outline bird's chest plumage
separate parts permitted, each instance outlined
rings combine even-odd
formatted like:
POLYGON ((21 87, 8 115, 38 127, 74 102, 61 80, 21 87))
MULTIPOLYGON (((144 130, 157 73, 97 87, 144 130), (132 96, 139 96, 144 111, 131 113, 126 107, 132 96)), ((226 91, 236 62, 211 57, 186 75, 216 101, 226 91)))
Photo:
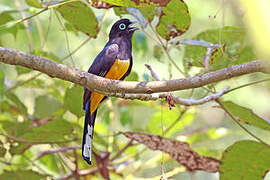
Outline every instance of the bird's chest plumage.
POLYGON ((116 79, 118 80, 122 78, 123 76, 128 70, 130 62, 129 60, 124 60, 116 59, 114 63, 107 74, 106 75, 105 77, 111 79, 116 79))
MULTIPOLYGON (((111 79, 120 80, 128 70, 129 68, 130 62, 129 58, 128 60, 124 60, 116 59, 114 63, 108 72, 105 76, 105 78, 111 79)), ((91 98, 90 111, 92 113, 96 110, 99 104, 102 100, 104 97, 104 95, 96 92, 92 92, 91 94, 91 98)))

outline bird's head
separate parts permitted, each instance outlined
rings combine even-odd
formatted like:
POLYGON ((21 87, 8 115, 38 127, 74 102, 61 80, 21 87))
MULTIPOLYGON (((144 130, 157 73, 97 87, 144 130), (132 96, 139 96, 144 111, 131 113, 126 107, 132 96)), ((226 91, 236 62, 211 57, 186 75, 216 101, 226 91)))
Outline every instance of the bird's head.
POLYGON ((131 38, 134 32, 140 28, 130 26, 135 23, 134 22, 129 20, 130 19, 121 19, 116 22, 115 22, 110 31, 109 38, 111 39, 119 37, 124 37, 131 38))

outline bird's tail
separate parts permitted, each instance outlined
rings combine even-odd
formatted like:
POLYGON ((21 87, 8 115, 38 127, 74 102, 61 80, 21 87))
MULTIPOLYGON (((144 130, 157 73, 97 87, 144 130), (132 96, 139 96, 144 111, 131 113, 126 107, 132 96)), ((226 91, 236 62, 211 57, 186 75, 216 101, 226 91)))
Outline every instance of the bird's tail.
POLYGON ((85 109, 85 113, 84 130, 83 134, 82 149, 82 156, 85 161, 87 161, 87 163, 91 165, 91 161, 92 143, 94 129, 95 121, 97 110, 95 112, 91 113, 90 112, 90 99, 86 104, 85 109))

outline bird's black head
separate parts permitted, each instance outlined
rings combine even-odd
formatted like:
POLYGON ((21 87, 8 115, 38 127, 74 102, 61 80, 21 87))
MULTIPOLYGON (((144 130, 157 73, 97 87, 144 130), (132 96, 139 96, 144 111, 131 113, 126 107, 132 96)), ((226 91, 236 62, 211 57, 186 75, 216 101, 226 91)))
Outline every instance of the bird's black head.
POLYGON ((110 31, 109 38, 111 39, 119 37, 124 37, 131 38, 133 34, 138 28, 136 27, 131 27, 131 25, 135 22, 133 22, 128 19, 121 19, 116 22, 115 22, 110 31))

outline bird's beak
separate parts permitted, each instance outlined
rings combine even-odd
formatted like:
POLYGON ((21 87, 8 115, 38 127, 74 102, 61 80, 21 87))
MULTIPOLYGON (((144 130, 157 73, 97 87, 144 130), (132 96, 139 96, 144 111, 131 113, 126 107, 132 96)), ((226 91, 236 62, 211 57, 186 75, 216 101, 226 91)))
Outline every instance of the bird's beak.
POLYGON ((131 23, 128 27, 128 31, 131 32, 133 32, 139 29, 140 28, 136 27, 130 26, 137 23, 137 21, 130 21, 131 23))

